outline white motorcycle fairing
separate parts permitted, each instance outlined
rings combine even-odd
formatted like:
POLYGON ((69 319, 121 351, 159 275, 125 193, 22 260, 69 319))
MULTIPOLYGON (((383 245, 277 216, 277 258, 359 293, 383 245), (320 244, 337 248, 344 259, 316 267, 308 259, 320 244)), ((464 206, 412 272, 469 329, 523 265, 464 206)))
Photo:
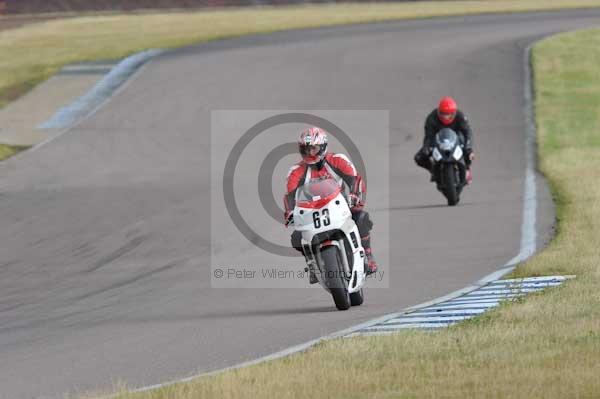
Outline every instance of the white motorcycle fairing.
MULTIPOLYGON (((365 267, 365 252, 362 246, 358 229, 354 221, 349 207, 344 195, 340 192, 334 198, 318 207, 304 207, 296 205, 293 214, 294 228, 302 233, 302 244, 307 261, 312 265, 319 282, 324 289, 329 291, 321 274, 322 270, 319 264, 318 257, 321 249, 327 246, 334 246, 338 247, 348 285, 348 293, 358 292, 364 285, 366 280, 365 267), (351 260, 349 260, 348 254, 351 254, 351 260)), ((316 197, 315 201, 320 200, 316 197)))

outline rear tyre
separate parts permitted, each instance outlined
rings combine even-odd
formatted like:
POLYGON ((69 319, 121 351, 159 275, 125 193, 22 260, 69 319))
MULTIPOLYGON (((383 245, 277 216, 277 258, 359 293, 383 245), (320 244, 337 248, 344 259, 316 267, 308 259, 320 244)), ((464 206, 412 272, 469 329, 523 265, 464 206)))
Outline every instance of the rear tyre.
POLYGON ((337 247, 333 246, 328 246, 321 251, 321 257, 323 261, 323 274, 325 284, 329 289, 334 301, 335 305, 338 310, 346 310, 350 308, 351 304, 347 286, 348 283, 344 274, 343 265, 339 256, 339 251, 337 247))
POLYGON ((456 175, 454 165, 448 164, 444 166, 442 172, 442 176, 444 187, 444 193, 447 199, 448 206, 455 206, 458 202, 459 199, 456 186, 456 175))
POLYGON ((364 300, 364 295, 362 287, 358 292, 351 293, 350 296, 350 301, 352 306, 358 306, 362 304, 364 300))

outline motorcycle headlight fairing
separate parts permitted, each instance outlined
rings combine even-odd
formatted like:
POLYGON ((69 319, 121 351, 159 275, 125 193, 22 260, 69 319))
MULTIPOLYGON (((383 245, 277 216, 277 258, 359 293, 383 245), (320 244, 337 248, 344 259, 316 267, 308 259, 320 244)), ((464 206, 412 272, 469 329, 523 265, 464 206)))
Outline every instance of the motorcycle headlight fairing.
POLYGON ((433 154, 432 154, 435 161, 438 162, 442 159, 442 156, 439 151, 437 147, 434 147, 433 154))
POLYGON ((462 158, 463 154, 463 152, 460 146, 456 146, 456 147, 453 154, 454 159, 458 161, 462 158))

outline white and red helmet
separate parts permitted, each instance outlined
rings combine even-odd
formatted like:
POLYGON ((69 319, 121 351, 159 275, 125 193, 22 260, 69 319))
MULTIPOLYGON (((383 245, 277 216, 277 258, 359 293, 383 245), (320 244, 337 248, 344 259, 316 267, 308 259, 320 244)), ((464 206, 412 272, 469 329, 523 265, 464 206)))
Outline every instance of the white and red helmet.
POLYGON ((328 138, 327 133, 325 130, 318 127, 311 127, 302 131, 298 139, 299 151, 303 159, 306 164, 314 164, 319 162, 326 156, 328 138))

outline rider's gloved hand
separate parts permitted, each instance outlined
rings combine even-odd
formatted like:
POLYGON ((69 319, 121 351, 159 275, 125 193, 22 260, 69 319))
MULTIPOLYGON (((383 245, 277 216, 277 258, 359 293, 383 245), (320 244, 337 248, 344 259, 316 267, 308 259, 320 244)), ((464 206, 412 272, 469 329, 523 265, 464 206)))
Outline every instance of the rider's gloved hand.
POLYGON ((475 157, 473 150, 470 148, 466 148, 464 152, 465 152, 465 157, 464 157, 466 165, 469 166, 474 159, 475 157))
POLYGON ((347 198, 349 207, 352 209, 359 208, 363 206, 362 197, 354 193, 350 193, 347 198))
POLYGON ((289 211, 285 217, 285 226, 288 226, 294 222, 293 219, 293 213, 289 211))

